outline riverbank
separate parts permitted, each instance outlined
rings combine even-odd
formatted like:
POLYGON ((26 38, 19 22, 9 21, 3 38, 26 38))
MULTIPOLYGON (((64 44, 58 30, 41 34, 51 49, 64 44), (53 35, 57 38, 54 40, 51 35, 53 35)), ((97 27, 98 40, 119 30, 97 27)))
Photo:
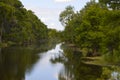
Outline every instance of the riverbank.
POLYGON ((120 66, 120 64, 119 63, 109 62, 105 60, 103 56, 98 56, 100 57, 82 57, 82 62, 85 64, 93 65, 102 66, 109 66, 107 67, 116 66, 120 66))
POLYGON ((119 65, 119 60, 115 60, 116 58, 115 57, 110 55, 111 54, 105 54, 97 56, 88 56, 87 50, 86 49, 82 49, 82 50, 74 44, 66 43, 64 43, 64 46, 68 47, 75 52, 82 54, 83 56, 81 59, 84 64, 96 65, 103 66, 111 66, 115 65, 119 66, 120 64, 119 65), (113 57, 114 57, 114 58, 113 59, 113 57))
POLYGON ((63 45, 67 47, 70 47, 73 51, 77 51, 81 53, 82 52, 81 49, 74 44, 68 43, 64 43, 63 45))
POLYGON ((102 66, 108 65, 109 64, 105 62, 102 56, 98 56, 100 57, 82 57, 82 62, 86 64, 89 64, 102 66))

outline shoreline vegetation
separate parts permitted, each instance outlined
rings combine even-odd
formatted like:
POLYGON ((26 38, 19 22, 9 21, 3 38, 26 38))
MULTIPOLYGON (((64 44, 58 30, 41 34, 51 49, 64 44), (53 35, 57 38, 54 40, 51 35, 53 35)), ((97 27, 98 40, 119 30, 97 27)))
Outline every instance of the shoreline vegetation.
POLYGON ((27 45, 32 44, 38 42, 42 40, 44 40, 48 39, 48 30, 49 30, 45 24, 35 15, 33 11, 29 10, 27 10, 21 2, 22 1, 16 0, 11 0, 13 1, 7 0, 1 0, 0 3, 0 47, 5 47, 13 45, 27 45))
POLYGON ((47 42, 52 39, 55 39, 59 37, 58 31, 54 29, 50 29, 46 27, 48 26, 42 22, 41 19, 38 18, 33 11, 29 10, 27 10, 21 2, 20 0, 11 0, 13 1, 7 0, 1 0, 0 3, 0 48, 4 47, 15 46, 24 46, 38 43, 42 43, 47 42))
MULTIPOLYGON (((82 50, 79 50, 81 49, 74 44, 66 43, 68 44, 64 43, 66 44, 62 44, 65 45, 67 47, 68 47, 72 50, 78 52, 78 54, 82 54, 81 60, 80 58, 80 60, 85 64, 96 65, 101 66, 105 66, 109 67, 114 66, 120 66, 120 64, 117 62, 118 63, 114 62, 106 61, 106 59, 104 55, 99 56, 101 55, 97 56, 90 56, 92 57, 86 56, 86 51, 85 54, 83 50, 83 53, 82 52, 82 50)), ((75 52, 74 54, 76 54, 75 52)))
MULTIPOLYGON (((119 63, 120 61, 120 5, 120 1, 115 1, 111 0, 107 1, 103 0, 98 0, 98 3, 94 0, 92 0, 85 5, 82 9, 76 12, 74 11, 74 7, 70 6, 67 6, 64 11, 61 12, 59 16, 59 20, 64 27, 65 27, 64 31, 58 31, 54 29, 48 29, 46 25, 35 15, 33 11, 29 10, 26 9, 22 3, 18 0, 11 0, 13 1, 7 0, 1 0, 0 3, 0 47, 5 47, 17 45, 26 45, 33 44, 39 42, 43 42, 48 41, 52 39, 54 44, 54 40, 59 40, 60 42, 64 42, 68 44, 66 46, 74 47, 70 49, 72 49, 77 52, 83 53, 83 56, 90 61, 86 63, 90 63, 95 60, 100 60, 104 59, 112 64, 113 63, 119 63), (98 57, 95 56, 100 56, 98 57)), ((99 65, 99 62, 95 62, 93 63, 98 63, 99 65)))
POLYGON ((74 48, 81 53, 83 53, 83 56, 90 61, 85 63, 98 64, 107 64, 107 62, 111 64, 119 64, 120 60, 120 5, 120 1, 112 0, 107 1, 105 0, 98 0, 98 2, 94 1, 96 0, 92 0, 86 4, 82 9, 76 12, 74 11, 74 7, 72 6, 67 6, 61 13, 59 17, 59 19, 61 23, 65 28, 64 31, 61 32, 61 40, 66 43, 70 43, 69 46, 78 48, 74 48), (101 62, 97 62, 97 60, 93 58, 97 57, 100 61, 101 62), (91 59, 88 59, 88 57, 91 57, 91 59), (95 60, 94 62, 90 60, 95 60), (98 56, 100 57, 98 58, 97 56, 98 56), (103 61, 103 62, 101 61, 102 59, 103 61))

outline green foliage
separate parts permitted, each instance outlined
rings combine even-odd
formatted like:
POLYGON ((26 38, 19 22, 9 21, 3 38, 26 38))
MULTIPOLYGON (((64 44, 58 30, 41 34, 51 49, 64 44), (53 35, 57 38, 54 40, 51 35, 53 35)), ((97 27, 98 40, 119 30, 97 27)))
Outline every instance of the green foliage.
POLYGON ((48 37, 48 30, 46 25, 39 19, 38 18, 32 11, 24 9, 22 3, 18 0, 1 0, 0 3, 0 24, 1 22, 0 29, 0 40, 1 42, 5 42, 9 41, 21 44, 27 43, 31 43, 37 41, 44 40, 42 39, 47 39, 48 37))
POLYGON ((73 15, 74 15, 74 8, 71 6, 67 6, 65 10, 62 12, 61 11, 60 18, 59 19, 63 26, 67 26, 65 25, 71 20, 73 15))
MULTIPOLYGON (((84 8, 78 12, 73 15, 70 21, 68 21, 66 27, 65 25, 65 30, 61 33, 64 35, 63 40, 66 42, 74 43, 75 44, 82 49, 87 49, 89 56, 95 56, 110 53, 114 58, 118 53, 119 55, 120 49, 120 11, 116 9, 117 10, 109 10, 109 8, 105 7, 102 6, 104 5, 100 5, 104 3, 101 3, 101 0, 100 3, 96 3, 95 1, 90 1, 92 2, 88 2, 84 8)), ((119 4, 118 6, 115 7, 119 7, 119 4)), ((119 59, 120 58, 116 57, 117 58, 119 59)))
POLYGON ((99 1, 102 5, 106 5, 107 7, 112 9, 115 10, 120 10, 120 0, 99 0, 99 1))
POLYGON ((49 41, 53 42, 53 43, 57 42, 57 43, 61 42, 62 34, 61 36, 61 31, 57 31, 56 29, 48 29, 48 35, 49 41))

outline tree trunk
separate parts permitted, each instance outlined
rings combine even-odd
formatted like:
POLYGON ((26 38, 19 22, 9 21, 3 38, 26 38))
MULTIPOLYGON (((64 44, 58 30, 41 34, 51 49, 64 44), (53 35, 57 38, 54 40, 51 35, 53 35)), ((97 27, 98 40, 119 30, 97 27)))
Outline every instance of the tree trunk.
POLYGON ((93 52, 93 56, 97 56, 97 49, 95 48, 93 52))
POLYGON ((113 48, 111 47, 109 47, 109 51, 112 56, 113 54, 113 48))
POLYGON ((3 27, 3 23, 2 21, 0 32, 0 43, 2 43, 2 35, 3 27))
POLYGON ((93 51, 93 56, 98 56, 99 55, 98 52, 98 48, 94 48, 93 51))

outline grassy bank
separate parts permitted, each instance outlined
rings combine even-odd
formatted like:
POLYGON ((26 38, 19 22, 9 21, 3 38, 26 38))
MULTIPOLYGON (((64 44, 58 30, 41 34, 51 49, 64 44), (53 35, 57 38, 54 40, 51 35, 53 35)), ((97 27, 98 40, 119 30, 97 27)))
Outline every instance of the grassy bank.
POLYGON ((112 61, 110 62, 106 60, 104 56, 100 56, 98 57, 82 57, 82 62, 86 64, 94 65, 105 66, 111 66, 115 65, 116 66, 120 66, 119 63, 113 61, 112 63, 112 61))

